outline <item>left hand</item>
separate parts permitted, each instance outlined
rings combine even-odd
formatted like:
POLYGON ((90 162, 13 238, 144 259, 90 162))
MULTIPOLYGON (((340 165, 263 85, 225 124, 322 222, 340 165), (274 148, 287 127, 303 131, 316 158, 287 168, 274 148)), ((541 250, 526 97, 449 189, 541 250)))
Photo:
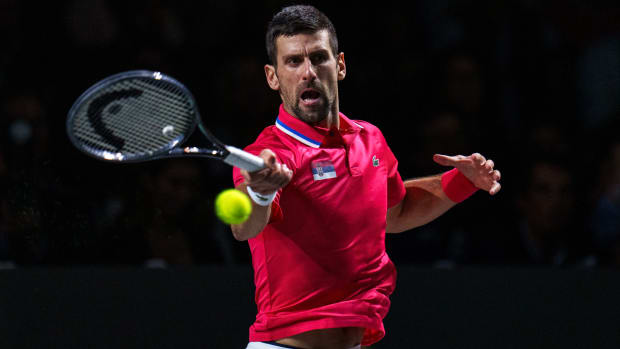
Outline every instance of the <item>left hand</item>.
POLYGON ((455 167, 478 188, 489 192, 490 195, 494 195, 502 188, 499 182, 501 175, 499 171, 494 169, 494 162, 478 153, 475 153, 469 156, 455 155, 457 156, 449 156, 437 154, 433 155, 433 160, 437 163, 444 166, 450 166, 455 167))

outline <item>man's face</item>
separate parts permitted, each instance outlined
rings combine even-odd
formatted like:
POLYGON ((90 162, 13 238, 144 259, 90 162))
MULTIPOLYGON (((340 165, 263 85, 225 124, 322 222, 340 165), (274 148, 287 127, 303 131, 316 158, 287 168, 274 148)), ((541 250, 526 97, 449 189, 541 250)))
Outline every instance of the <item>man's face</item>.
POLYGON ((322 30, 312 34, 299 34, 292 36, 281 36, 276 39, 277 63, 276 67, 269 65, 265 67, 268 82, 271 88, 279 91, 286 110, 301 120, 310 124, 316 124, 326 119, 330 112, 337 112, 338 94, 338 81, 343 79, 345 75, 344 55, 340 53, 337 57, 331 51, 328 31, 322 30))
POLYGON ((570 226, 573 217, 575 200, 573 188, 573 177, 567 170, 552 164, 540 163, 532 167, 530 188, 524 193, 526 200, 521 204, 530 223, 530 228, 542 233, 551 234, 563 231, 570 226))

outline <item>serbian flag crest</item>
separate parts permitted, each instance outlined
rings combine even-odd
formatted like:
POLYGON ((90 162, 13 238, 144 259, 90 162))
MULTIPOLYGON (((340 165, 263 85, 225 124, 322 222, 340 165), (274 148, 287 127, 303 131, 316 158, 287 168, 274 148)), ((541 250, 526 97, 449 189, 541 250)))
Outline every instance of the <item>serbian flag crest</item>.
POLYGON ((320 160, 311 162, 311 167, 314 180, 321 180, 333 178, 336 178, 337 176, 333 163, 329 160, 320 160))

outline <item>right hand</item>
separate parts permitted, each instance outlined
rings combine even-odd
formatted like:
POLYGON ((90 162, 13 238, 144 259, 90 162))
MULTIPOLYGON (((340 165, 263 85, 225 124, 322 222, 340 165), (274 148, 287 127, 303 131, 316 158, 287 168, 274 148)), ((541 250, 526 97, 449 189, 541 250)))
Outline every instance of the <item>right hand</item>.
POLYGON ((241 169, 241 173, 244 178, 246 185, 251 187, 254 192, 265 195, 270 194, 287 185, 292 178, 293 172, 284 165, 277 162, 275 154, 269 149, 263 149, 259 155, 259 157, 263 159, 265 164, 265 168, 254 172, 248 172, 247 170, 241 169))

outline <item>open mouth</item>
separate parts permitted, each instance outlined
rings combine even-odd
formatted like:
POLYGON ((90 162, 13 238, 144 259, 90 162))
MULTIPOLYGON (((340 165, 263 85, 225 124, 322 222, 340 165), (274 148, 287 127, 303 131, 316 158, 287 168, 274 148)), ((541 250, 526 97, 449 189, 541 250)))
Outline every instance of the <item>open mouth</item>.
POLYGON ((321 94, 321 93, 314 89, 305 89, 301 94, 300 98, 304 104, 308 104, 308 105, 316 103, 320 100, 321 94))

